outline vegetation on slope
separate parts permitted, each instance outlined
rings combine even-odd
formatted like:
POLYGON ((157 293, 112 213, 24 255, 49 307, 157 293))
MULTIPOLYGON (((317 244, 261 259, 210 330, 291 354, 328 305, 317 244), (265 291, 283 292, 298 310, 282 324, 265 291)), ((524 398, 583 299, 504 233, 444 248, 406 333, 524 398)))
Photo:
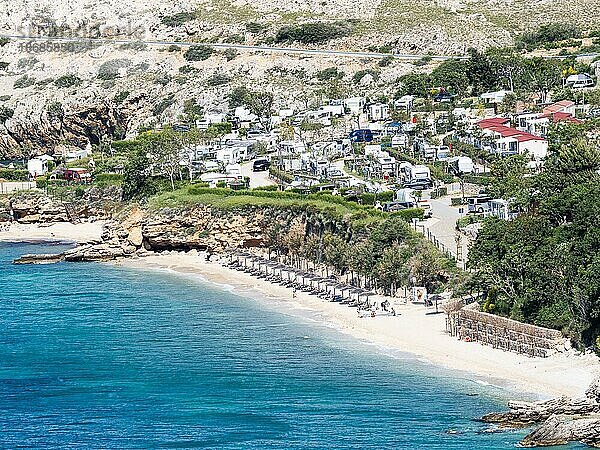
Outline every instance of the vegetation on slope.
MULTIPOLYGON (((562 330, 581 346, 597 345, 600 334, 600 192, 600 152, 599 121, 590 121, 581 125, 563 124, 555 127, 550 137, 551 148, 544 172, 532 177, 522 177, 523 171, 496 169, 494 185, 513 201, 513 205, 523 213, 514 221, 487 220, 468 256, 476 287, 487 293, 484 310, 530 323, 562 330)), ((513 160, 512 164, 519 164, 519 160, 513 160)))

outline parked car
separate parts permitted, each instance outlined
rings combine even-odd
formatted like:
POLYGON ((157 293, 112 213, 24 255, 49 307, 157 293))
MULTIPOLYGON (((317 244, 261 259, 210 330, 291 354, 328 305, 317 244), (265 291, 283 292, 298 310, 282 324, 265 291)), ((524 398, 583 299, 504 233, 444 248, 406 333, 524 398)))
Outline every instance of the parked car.
POLYGON ((433 213, 431 203, 429 199, 419 199, 417 202, 416 207, 422 209, 424 212, 424 218, 431 218, 433 213))
POLYGON ((467 213, 477 213, 481 214, 490 211, 490 204, 491 198, 486 196, 480 196, 467 199, 467 213))
POLYGON ((416 204, 413 202, 387 202, 383 204, 383 211, 388 212, 395 212, 407 209, 415 208, 416 204))
POLYGON ((358 129, 351 132, 348 137, 352 142, 372 142, 373 140, 373 134, 371 130, 369 129, 358 129))
POLYGON ((259 172, 269 170, 270 166, 270 162, 266 159, 258 159, 253 162, 253 172, 259 172))
POLYGON ((434 102, 447 103, 452 102, 454 98, 457 95, 447 92, 440 92, 433 97, 434 102))
POLYGON ((429 179, 416 179, 404 183, 402 188, 408 188, 416 190, 423 190, 430 189, 432 186, 432 181, 429 179))

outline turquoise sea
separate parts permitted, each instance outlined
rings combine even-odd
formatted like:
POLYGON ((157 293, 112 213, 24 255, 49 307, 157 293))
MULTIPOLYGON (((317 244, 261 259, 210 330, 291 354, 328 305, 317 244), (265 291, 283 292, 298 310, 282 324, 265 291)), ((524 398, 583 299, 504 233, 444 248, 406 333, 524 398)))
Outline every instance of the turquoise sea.
POLYGON ((503 409, 509 393, 491 386, 486 386, 419 361, 407 355, 392 355, 347 337, 314 321, 266 306, 261 302, 190 278, 167 273, 138 271, 100 264, 64 264, 41 266, 14 266, 10 262, 22 253, 58 251, 59 244, 0 244, 0 448, 112 448, 317 449, 342 448, 367 449, 513 449, 524 432, 489 433, 487 425, 472 420, 488 412, 503 409))

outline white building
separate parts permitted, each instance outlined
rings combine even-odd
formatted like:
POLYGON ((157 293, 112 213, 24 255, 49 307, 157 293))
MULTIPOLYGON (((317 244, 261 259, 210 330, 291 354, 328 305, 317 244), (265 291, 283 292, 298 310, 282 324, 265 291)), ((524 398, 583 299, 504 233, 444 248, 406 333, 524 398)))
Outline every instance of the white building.
POLYGON ((548 154, 548 142, 543 138, 530 133, 506 126, 507 119, 501 118, 484 119, 477 124, 483 132, 492 142, 492 148, 495 153, 504 153, 528 155, 533 164, 537 169, 548 154))
POLYGON ((344 104, 345 108, 349 110, 351 114, 356 115, 361 114, 365 106, 366 102, 364 97, 356 97, 352 98, 348 98, 344 100, 344 104))
POLYGON ((371 104, 367 106, 367 116, 368 120, 374 122, 386 120, 390 117, 389 111, 389 107, 387 104, 379 103, 374 103, 376 104, 371 104))
POLYGON ((505 98, 507 94, 512 94, 512 91, 502 90, 499 91, 483 93, 480 97, 485 103, 490 104, 499 104, 503 103, 505 98))
POLYGON ((54 160, 51 156, 47 155, 43 155, 30 159, 27 164, 27 167, 30 175, 34 178, 45 175, 48 171, 48 161, 52 161, 54 160))

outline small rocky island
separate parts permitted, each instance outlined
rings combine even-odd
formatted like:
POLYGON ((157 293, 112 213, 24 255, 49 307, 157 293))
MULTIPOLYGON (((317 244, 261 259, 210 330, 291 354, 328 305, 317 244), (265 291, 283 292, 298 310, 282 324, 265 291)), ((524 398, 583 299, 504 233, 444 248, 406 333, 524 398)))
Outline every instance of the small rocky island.
POLYGON ((485 422, 493 423, 505 428, 522 428, 534 425, 537 427, 521 441, 520 446, 525 447, 536 447, 562 445, 577 441, 591 446, 600 448, 600 377, 598 377, 587 390, 584 396, 577 398, 563 397, 546 401, 534 402, 509 402, 509 412, 488 414, 481 419, 485 422))

